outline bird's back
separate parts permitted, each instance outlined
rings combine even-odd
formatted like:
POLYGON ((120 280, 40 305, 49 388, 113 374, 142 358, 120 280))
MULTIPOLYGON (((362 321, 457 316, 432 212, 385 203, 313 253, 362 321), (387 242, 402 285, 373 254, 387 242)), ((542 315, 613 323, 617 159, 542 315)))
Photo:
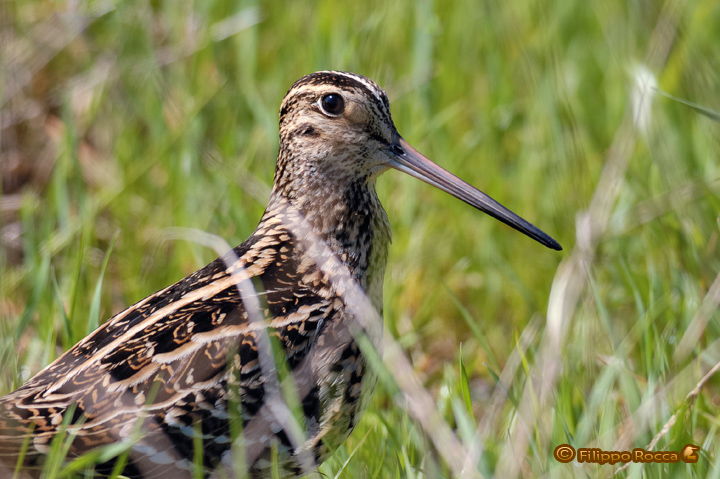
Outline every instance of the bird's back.
MULTIPOLYGON (((26 469, 40 468, 61 428, 74 435, 68 456, 78 456, 100 446, 138 439, 130 450, 125 475, 139 478, 186 477, 199 460, 210 470, 231 459, 228 453, 242 430, 247 464, 257 471, 268 468, 271 447, 278 447, 287 470, 297 472, 313 467, 351 432, 365 403, 361 397, 366 369, 360 351, 348 329, 348 312, 338 291, 337 276, 317 265, 336 253, 330 251, 309 253, 297 236, 297 212, 280 206, 267 211, 254 235, 230 253, 167 288, 121 312, 16 391, 0 399, 0 461, 12 468, 22 450, 26 469), (276 409, 286 407, 275 395, 275 363, 263 368, 263 343, 269 338, 281 347, 304 417, 299 437, 294 437, 276 409), (242 280, 251 280, 251 298, 243 297, 242 280), (257 305, 257 311, 248 311, 249 303, 257 305)), ((352 274, 338 276, 359 285, 367 282, 367 276, 358 277, 352 274)), ((112 459, 97 469, 108 474, 115 465, 112 459)))

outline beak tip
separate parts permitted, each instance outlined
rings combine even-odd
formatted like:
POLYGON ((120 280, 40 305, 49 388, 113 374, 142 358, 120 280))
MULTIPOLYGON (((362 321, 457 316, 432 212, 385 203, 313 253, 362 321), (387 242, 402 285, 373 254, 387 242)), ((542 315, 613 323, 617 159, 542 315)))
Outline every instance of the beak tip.
POLYGON ((529 231, 525 229, 517 229, 531 238, 550 249, 557 251, 562 251, 563 249, 561 245, 553 238, 547 234, 532 225, 530 225, 529 231))
POLYGON ((562 251, 563 249, 561 245, 553 238, 533 225, 528 223, 527 228, 516 228, 516 229, 550 249, 557 251, 562 251))

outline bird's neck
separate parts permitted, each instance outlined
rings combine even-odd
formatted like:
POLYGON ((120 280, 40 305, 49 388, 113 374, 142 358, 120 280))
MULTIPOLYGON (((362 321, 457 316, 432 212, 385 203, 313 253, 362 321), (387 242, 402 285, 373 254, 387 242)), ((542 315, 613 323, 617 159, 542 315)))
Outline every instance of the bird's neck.
POLYGON ((307 239, 314 237, 325 242, 337 258, 348 267, 353 276, 367 292, 379 310, 381 305, 382 283, 391 235, 387 216, 375 192, 374 180, 361 179, 353 182, 339 179, 313 182, 311 175, 303 180, 274 186, 269 204, 261 224, 268 221, 277 221, 278 211, 282 211, 282 223, 290 229, 296 238, 307 239))

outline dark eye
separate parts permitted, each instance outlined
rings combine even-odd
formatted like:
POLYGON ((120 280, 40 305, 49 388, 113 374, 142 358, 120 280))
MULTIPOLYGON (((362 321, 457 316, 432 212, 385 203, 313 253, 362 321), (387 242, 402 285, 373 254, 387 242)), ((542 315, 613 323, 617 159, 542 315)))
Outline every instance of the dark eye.
POLYGON ((320 105, 323 111, 328 114, 333 115, 340 115, 344 111, 345 107, 345 103, 341 95, 335 93, 331 93, 326 95, 322 97, 320 101, 320 105))

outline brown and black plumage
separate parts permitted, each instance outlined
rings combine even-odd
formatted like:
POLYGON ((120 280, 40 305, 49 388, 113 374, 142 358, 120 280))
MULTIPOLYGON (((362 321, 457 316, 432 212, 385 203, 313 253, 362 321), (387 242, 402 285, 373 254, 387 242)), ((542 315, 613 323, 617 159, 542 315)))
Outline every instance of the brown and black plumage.
POLYGON ((380 337, 379 323, 362 322, 345 292, 357 288, 363 291, 377 314, 382 314, 382 286, 390 239, 388 220, 375 192, 375 179, 389 168, 402 170, 475 206, 551 248, 561 247, 551 238, 466 183, 427 160, 400 137, 393 124, 386 95, 375 83, 360 75, 330 71, 313 73, 298 80, 286 94, 280 110, 280 147, 271 198, 255 232, 240 246, 193 274, 121 312, 14 392, 0 398, 0 472, 15 470, 22 450, 21 470, 28 478, 38 476, 53 439, 64 426, 73 437, 67 457, 72 458, 107 444, 128 443, 127 463, 118 465, 112 457, 95 468, 99 477, 119 468, 125 476, 136 479, 197 477, 194 468, 201 463, 203 477, 242 477, 243 463, 252 477, 266 477, 275 450, 282 475, 291 477, 310 472, 355 428, 377 380, 365 362, 352 330, 358 322, 372 339, 380 337), (303 418, 299 433, 284 419, 277 402, 279 381, 274 367, 267 368, 268 338, 278 343, 292 375, 303 418))

